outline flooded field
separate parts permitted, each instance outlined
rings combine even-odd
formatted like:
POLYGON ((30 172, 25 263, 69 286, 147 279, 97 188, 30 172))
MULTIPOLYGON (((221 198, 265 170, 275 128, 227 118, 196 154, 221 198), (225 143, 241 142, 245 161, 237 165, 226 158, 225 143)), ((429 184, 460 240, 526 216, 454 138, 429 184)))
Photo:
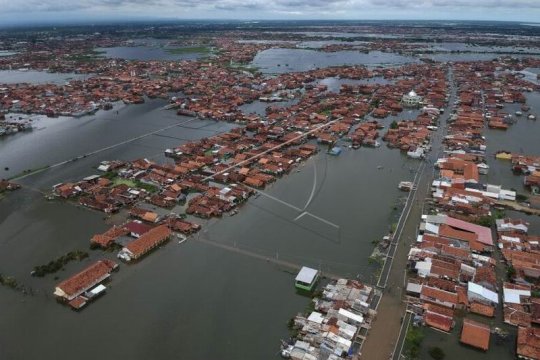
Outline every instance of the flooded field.
POLYGON ((9 84, 22 83, 41 84, 50 83, 59 84, 63 84, 71 80, 86 79, 92 76, 91 75, 85 74, 63 73, 51 73, 43 71, 27 70, 0 70, 0 84, 9 84))
POLYGON ((365 65, 370 66, 403 64, 417 62, 418 60, 412 57, 408 57, 395 54, 373 51, 367 54, 356 51, 343 51, 328 53, 304 49, 290 49, 274 48, 259 52, 254 59, 252 65, 258 68, 264 73, 277 73, 306 71, 324 67, 346 65, 365 65))
POLYGON ((98 48, 95 50, 102 52, 102 56, 109 58, 117 58, 129 60, 139 60, 143 61, 150 60, 195 60, 205 55, 197 52, 175 53, 172 49, 168 49, 163 47, 149 46, 122 46, 118 47, 98 48))

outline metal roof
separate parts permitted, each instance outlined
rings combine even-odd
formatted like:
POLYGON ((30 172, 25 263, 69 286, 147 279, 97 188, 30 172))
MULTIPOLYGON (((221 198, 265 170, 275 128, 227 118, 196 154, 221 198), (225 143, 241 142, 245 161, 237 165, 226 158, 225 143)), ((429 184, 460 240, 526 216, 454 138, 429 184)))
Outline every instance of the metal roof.
POLYGON ((300 271, 294 280, 309 284, 315 279, 318 274, 318 270, 303 266, 300 271))

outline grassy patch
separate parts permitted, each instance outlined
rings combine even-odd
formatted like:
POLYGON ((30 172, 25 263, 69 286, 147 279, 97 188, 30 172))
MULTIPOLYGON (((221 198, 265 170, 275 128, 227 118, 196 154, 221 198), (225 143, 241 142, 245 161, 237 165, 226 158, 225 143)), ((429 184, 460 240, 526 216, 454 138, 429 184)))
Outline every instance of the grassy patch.
POLYGON ((151 193, 157 192, 159 190, 156 186, 149 184, 144 183, 138 180, 127 179, 117 176, 117 174, 113 172, 108 172, 101 176, 112 181, 113 186, 117 186, 122 184, 126 185, 131 188, 136 188, 143 189, 151 193))
POLYGON ((117 177, 112 180, 114 186, 122 185, 123 184, 128 186, 129 187, 136 187, 136 185, 135 181, 132 180, 119 177, 117 177))
POLYGON ((157 192, 159 188, 153 185, 144 183, 138 180, 135 181, 135 186, 138 188, 143 189, 151 193, 157 192))

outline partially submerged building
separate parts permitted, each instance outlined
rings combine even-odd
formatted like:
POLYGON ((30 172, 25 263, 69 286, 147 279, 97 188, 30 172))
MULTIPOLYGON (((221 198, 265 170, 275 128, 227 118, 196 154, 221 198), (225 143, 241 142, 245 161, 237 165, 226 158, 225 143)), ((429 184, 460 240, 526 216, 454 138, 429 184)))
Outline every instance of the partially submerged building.
POLYGON ((106 259, 97 261, 80 272, 58 284, 55 288, 54 294, 58 300, 69 304, 74 309, 79 309, 86 305, 91 299, 105 291, 105 287, 101 284, 107 280, 112 272, 118 268, 118 264, 112 261, 106 259))
POLYGON ((320 273, 318 270, 303 266, 297 275, 295 279, 295 287, 301 290, 312 291, 318 280, 320 273))
POLYGON ((127 244, 118 254, 118 258, 127 261, 137 260, 138 259, 155 248, 169 239, 173 232, 165 225, 160 225, 146 232, 138 238, 127 244))

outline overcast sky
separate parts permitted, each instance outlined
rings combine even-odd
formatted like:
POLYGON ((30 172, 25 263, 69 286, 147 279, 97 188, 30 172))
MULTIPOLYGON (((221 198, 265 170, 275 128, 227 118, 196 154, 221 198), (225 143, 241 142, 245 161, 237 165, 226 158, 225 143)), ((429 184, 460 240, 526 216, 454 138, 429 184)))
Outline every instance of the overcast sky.
POLYGON ((55 21, 60 19, 74 20, 85 19, 89 20, 144 17, 190 19, 352 19, 420 19, 473 20, 504 20, 534 22, 540 22, 540 0, 355 0, 0 0, 0 25, 30 21, 55 21))

